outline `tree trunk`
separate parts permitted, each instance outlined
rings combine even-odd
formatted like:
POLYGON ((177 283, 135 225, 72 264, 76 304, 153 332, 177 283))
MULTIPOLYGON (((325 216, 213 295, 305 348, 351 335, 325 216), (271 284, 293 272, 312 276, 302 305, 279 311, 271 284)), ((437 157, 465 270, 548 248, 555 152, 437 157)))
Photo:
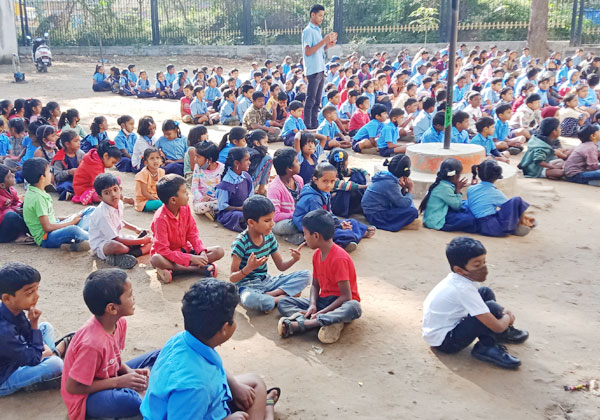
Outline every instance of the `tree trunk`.
POLYGON ((547 39, 548 37, 548 24, 549 0, 531 0, 530 19, 528 31, 528 45, 530 49, 530 53, 532 57, 537 58, 546 59, 548 55, 547 39))

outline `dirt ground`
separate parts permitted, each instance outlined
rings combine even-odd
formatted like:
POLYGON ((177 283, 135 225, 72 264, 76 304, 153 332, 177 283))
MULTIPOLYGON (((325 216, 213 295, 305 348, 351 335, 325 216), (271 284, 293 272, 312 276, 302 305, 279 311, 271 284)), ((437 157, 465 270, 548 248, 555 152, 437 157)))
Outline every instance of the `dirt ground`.
MULTIPOLYGON (((528 237, 480 238, 487 248, 490 273, 487 283, 496 292, 499 302, 515 312, 518 327, 529 330, 531 337, 525 344, 509 346, 509 351, 523 360, 518 371, 505 371, 473 359, 467 350, 452 356, 433 353, 421 337, 422 304, 428 292, 449 272, 443 249, 455 234, 426 230, 392 233, 379 231, 373 239, 364 240, 352 256, 356 264, 364 316, 346 328, 337 345, 319 344, 315 332, 283 341, 276 335, 277 312, 261 315, 238 308, 236 315, 238 328, 232 339, 218 349, 228 370, 236 374, 250 371, 262 374, 268 385, 282 387, 282 398, 276 407, 278 419, 504 419, 600 419, 600 399, 585 392, 567 393, 561 387, 600 378, 599 287, 597 263, 600 253, 597 219, 600 209, 600 189, 563 182, 519 178, 519 192, 531 205, 539 225, 528 237)), ((117 131, 116 119, 123 113, 134 116, 153 115, 159 127, 164 119, 178 117, 179 105, 174 101, 144 100, 91 91, 94 58, 60 56, 47 74, 36 74, 29 63, 24 65, 28 84, 12 84, 12 66, 0 66, 0 98, 36 97, 43 101, 57 100, 63 109, 78 108, 86 131, 94 115, 106 115, 112 139, 117 131)), ((42 274, 39 307, 43 312, 42 320, 51 322, 59 334, 77 329, 90 315, 82 300, 82 284, 88 273, 105 265, 86 254, 69 254, 60 251, 8 244, 0 247, 0 262, 17 261, 34 265, 42 274)), ((183 325, 179 302, 195 278, 177 278, 173 284, 162 285, 146 260, 130 272, 137 304, 135 316, 130 317, 124 359, 161 347, 183 325)), ((23 419, 66 419, 66 411, 58 390, 34 394, 20 394, 0 399, 0 417, 4 420, 23 419)), ((235 65, 247 73, 250 63, 190 57, 110 57, 110 64, 123 68, 132 61, 152 75, 170 63, 190 69, 207 64, 235 65)), ((228 255, 234 234, 201 217, 196 221, 205 244, 222 246, 228 255)), ((150 227, 152 215, 125 208, 126 219, 139 226, 150 227)), ((379 158, 372 156, 351 157, 351 164, 372 169, 379 158)), ((75 204, 55 201, 57 215, 63 216, 82 209, 75 204)), ((302 259, 293 269, 310 269, 311 251, 304 248, 302 259)), ((228 279, 230 259, 227 255, 219 264, 221 280, 228 279)), ((133 176, 122 175, 126 195, 134 192, 133 176)), ((211 139, 217 141, 225 131, 221 126, 210 130, 211 139)), ((287 254, 289 246, 281 242, 281 251, 287 254)), ((277 270, 271 262, 268 269, 277 270)))

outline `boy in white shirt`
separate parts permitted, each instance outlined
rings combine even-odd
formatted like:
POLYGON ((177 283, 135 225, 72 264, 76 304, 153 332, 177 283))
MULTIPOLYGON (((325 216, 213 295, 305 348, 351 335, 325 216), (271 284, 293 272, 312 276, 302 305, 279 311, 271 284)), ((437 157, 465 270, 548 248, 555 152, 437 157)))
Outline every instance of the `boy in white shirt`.
POLYGON ((452 272, 431 291, 424 302, 424 314, 422 330, 426 342, 432 347, 444 353, 455 353, 469 346, 475 339, 480 338, 470 353, 477 359, 495 364, 504 368, 515 369, 522 363, 519 359, 509 354, 504 346, 497 344, 497 340, 508 343, 522 343, 529 337, 528 332, 514 328, 515 316, 496 302, 494 292, 489 287, 479 287, 478 283, 485 282, 488 272, 486 262, 486 249, 480 241, 467 237, 456 237, 447 245, 446 253, 452 272))
POLYGON ((137 257, 148 254, 151 246, 151 236, 145 231, 124 221, 123 216, 124 205, 121 199, 121 189, 118 178, 109 173, 105 173, 97 176, 94 182, 94 188, 102 201, 90 217, 90 230, 89 237, 90 247, 94 255, 112 265, 124 269, 133 268, 137 263, 137 257), (122 227, 133 231, 139 235, 136 239, 121 235, 122 227))
POLYGON ((477 131, 475 125, 478 120, 483 117, 483 113, 481 107, 482 98, 479 92, 474 91, 469 93, 468 98, 468 105, 462 110, 469 115, 469 132, 473 135, 477 134, 477 131))

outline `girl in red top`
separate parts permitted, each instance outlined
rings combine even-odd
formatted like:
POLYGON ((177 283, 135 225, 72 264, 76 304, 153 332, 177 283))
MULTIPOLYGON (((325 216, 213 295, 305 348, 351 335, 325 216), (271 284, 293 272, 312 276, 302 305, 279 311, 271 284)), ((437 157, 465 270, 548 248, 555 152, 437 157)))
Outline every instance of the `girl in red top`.
POLYGON ((370 105, 368 97, 362 95, 357 98, 356 103, 358 108, 351 117, 349 125, 349 133, 352 138, 356 133, 357 133, 359 129, 370 121, 368 110, 370 105))
POLYGON ((80 203, 86 206, 92 203, 101 201, 93 186, 94 181, 98 175, 104 173, 105 169, 113 167, 121 158, 121 152, 112 142, 104 141, 99 144, 97 149, 91 149, 83 158, 73 177, 73 182, 74 196, 72 201, 76 203, 80 203))
POLYGON ((193 98, 193 90, 186 85, 183 89, 184 95, 180 101, 180 112, 183 122, 186 123, 191 124, 193 119, 191 112, 191 102, 193 98))

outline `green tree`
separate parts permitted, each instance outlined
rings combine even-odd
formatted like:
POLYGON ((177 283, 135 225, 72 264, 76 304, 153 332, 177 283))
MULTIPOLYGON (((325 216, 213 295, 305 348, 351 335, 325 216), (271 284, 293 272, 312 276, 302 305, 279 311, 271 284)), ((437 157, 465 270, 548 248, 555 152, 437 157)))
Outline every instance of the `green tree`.
POLYGON ((424 29, 425 33, 425 44, 427 44, 427 36, 430 29, 434 29, 440 22, 438 18, 439 13, 437 8, 429 7, 425 7, 421 6, 409 14, 409 18, 413 19, 409 24, 418 26, 420 30, 424 29))

